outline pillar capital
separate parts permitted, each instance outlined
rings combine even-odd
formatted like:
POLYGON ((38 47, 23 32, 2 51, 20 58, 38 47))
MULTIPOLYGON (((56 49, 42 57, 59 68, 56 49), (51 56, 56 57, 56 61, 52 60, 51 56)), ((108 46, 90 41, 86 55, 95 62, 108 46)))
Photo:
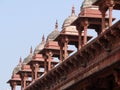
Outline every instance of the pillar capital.
POLYGON ((65 40, 64 38, 65 42, 67 42, 67 44, 69 40, 67 36, 65 36, 65 40))
POLYGON ((62 38, 60 38, 62 39, 58 41, 58 43, 61 49, 61 46, 63 49, 64 44, 62 38))
POLYGON ((27 73, 22 73, 21 72, 20 77, 23 78, 27 77, 27 73))
POLYGON ((52 51, 47 51, 46 53, 47 57, 52 57, 53 54, 52 51))
POLYGON ((113 7, 115 4, 114 0, 108 0, 110 1, 106 0, 107 6, 109 7, 113 7))
POLYGON ((15 82, 11 82, 10 85, 12 87, 16 86, 18 84, 15 82))
POLYGON ((88 26, 88 24, 89 24, 87 19, 85 19, 84 24, 84 26, 88 26))
MULTIPOLYGON (((88 19, 86 17, 81 23, 82 27, 90 25, 89 24, 88 19)), ((80 27, 79 26, 79 28, 80 28, 80 27)))
POLYGON ((17 83, 16 82, 12 82, 10 83, 11 89, 12 90, 16 90, 16 87, 17 83))
POLYGON ((31 66, 34 68, 39 68, 39 64, 37 63, 35 63, 31 66))

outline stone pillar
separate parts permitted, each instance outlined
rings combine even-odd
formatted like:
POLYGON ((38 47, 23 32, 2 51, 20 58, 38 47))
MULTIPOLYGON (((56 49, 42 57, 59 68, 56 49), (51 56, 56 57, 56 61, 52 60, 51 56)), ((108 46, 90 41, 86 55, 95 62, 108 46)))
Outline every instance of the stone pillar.
POLYGON ((22 75, 21 78, 21 90, 24 90, 24 80, 22 75))
POLYGON ((39 66, 40 65, 36 63, 34 67, 35 67, 35 80, 38 78, 39 66))
POLYGON ((84 37, 83 44, 84 46, 87 42, 87 33, 88 25, 88 21, 86 19, 84 22, 84 27, 83 25, 84 31, 84 37))
POLYGON ((48 68, 46 67, 48 67, 47 62, 47 56, 45 54, 44 59, 44 73, 47 73, 48 72, 48 68))
POLYGON ((58 41, 58 43, 60 47, 60 62, 64 61, 63 60, 63 44, 62 40, 60 41, 58 41))
POLYGON ((105 11, 101 11, 102 13, 102 32, 106 31, 105 30, 105 11))
POLYGON ((114 5, 114 1, 112 0, 110 0, 109 3, 108 7, 109 5, 109 27, 112 26, 112 13, 114 5))
POLYGON ((35 76, 34 69, 33 65, 31 65, 32 75, 32 81, 35 80, 35 76))
POLYGON ((27 74, 25 73, 21 73, 21 90, 24 90, 25 89, 27 85, 26 80, 27 82, 27 74))
POLYGON ((11 90, 16 90, 16 82, 12 82, 11 85, 11 90))
POLYGON ((69 38, 65 37, 64 42, 64 61, 68 56, 68 51, 67 53, 68 49, 68 39, 69 38))
POLYGON ((79 33, 78 40, 78 50, 80 50, 82 46, 82 30, 78 30, 78 35, 79 33))
POLYGON ((109 9, 109 27, 112 26, 112 14, 113 6, 110 6, 109 9))
POLYGON ((39 65, 38 63, 34 63, 34 65, 33 63, 31 67, 32 71, 32 80, 36 80, 38 77, 39 65))
POLYGON ((48 59, 48 70, 50 71, 52 68, 51 64, 52 58, 52 52, 51 51, 47 53, 48 59))

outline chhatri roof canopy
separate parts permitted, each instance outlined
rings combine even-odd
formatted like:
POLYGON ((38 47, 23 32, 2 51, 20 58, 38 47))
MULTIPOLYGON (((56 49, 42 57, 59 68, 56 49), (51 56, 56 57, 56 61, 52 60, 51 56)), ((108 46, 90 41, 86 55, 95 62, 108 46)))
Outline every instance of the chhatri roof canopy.
POLYGON ((46 42, 49 41, 53 41, 59 34, 60 33, 58 29, 58 22, 56 21, 55 29, 48 35, 46 42))
POLYGON ((18 65, 14 68, 13 73, 14 74, 15 74, 19 71, 21 70, 22 64, 22 58, 20 56, 20 60, 18 65))
MULTIPOLYGON (((77 17, 79 16, 75 15, 75 8, 73 5, 72 10, 71 16, 70 16, 66 19, 65 20, 63 24, 63 26, 62 30, 58 36, 59 37, 56 37, 55 41, 58 41, 60 43, 64 42, 64 41, 67 36, 68 40, 68 44, 71 45, 75 45, 78 49, 78 42, 79 34, 77 29, 75 25, 71 24, 79 18, 77 17)), ((88 38, 89 41, 92 37, 93 36, 91 36, 86 37, 88 38)), ((83 39, 84 35, 83 37, 83 31, 82 34, 82 41, 83 39)))
POLYGON ((117 10, 120 10, 120 0, 94 0, 96 1, 92 4, 94 5, 101 6, 99 7, 105 10, 107 10, 109 6, 113 4, 114 5, 113 8, 117 10))
POLYGON ((33 54, 32 56, 32 46, 30 49, 30 52, 28 56, 23 60, 23 64, 27 64, 32 58, 33 54))
POLYGON ((71 26, 71 23, 75 20, 77 19, 77 15, 75 15, 75 9, 73 5, 71 15, 65 19, 64 24, 63 22, 62 29, 64 29, 66 27, 71 26))
POLYGON ((38 54, 40 50, 41 51, 44 47, 45 43, 46 43, 44 35, 43 35, 41 43, 38 45, 36 47, 34 51, 34 54, 38 54))

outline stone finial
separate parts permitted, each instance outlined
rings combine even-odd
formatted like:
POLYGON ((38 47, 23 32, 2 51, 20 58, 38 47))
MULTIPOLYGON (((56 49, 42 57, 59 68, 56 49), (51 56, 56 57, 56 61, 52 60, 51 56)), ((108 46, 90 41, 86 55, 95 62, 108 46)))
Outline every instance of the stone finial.
POLYGON ((42 42, 46 41, 45 40, 44 34, 42 37, 42 42))
POLYGON ((33 50, 32 49, 32 45, 30 49, 30 54, 32 54, 33 50))
POLYGON ((72 7, 72 11, 71 15, 75 15, 75 9, 74 4, 72 7))
POLYGON ((22 57, 20 57, 19 62, 20 67, 22 64, 22 57))
POLYGON ((22 58, 20 56, 19 64, 22 63, 22 58))
POLYGON ((55 30, 58 30, 58 21, 56 19, 55 30))

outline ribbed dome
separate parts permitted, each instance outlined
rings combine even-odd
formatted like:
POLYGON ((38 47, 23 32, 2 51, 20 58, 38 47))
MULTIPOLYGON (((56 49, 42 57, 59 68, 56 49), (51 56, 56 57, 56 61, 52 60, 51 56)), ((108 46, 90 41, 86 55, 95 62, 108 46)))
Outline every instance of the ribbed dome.
POLYGON ((58 30, 58 24, 56 20, 55 30, 50 33, 47 38, 47 41, 53 41, 60 33, 58 30))
POLYGON ((65 20, 63 24, 62 28, 64 28, 71 25, 71 23, 77 19, 77 16, 75 14, 75 10, 73 6, 72 8, 72 12, 71 16, 70 16, 67 18, 65 20))
POLYGON ((24 59, 23 64, 27 64, 32 58, 32 55, 30 54, 24 59))
POLYGON ((58 30, 56 30, 52 31, 49 35, 48 34, 47 41, 51 41, 55 39, 60 33, 58 30))
POLYGON ((81 9, 89 7, 91 7, 94 2, 98 0, 84 0, 82 4, 81 9))
POLYGON ((32 46, 30 49, 30 54, 24 59, 23 64, 27 64, 32 58, 33 54, 32 56, 32 46))
POLYGON ((44 46, 46 43, 44 36, 43 34, 42 41, 39 45, 38 44, 34 51, 34 54, 38 54, 44 47, 44 46))
POLYGON ((19 64, 14 68, 13 73, 14 74, 15 74, 19 71, 21 70, 22 64, 22 59, 20 58, 19 64))
POLYGON ((14 68, 13 73, 16 73, 21 70, 21 66, 18 65, 14 68))

